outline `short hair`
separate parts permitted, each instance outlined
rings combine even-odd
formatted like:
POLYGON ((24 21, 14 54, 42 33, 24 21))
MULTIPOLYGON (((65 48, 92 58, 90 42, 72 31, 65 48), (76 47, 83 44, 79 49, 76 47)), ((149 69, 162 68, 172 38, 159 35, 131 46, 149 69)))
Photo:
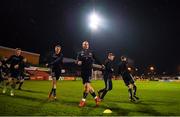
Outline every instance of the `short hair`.
POLYGON ((90 43, 86 40, 81 43, 90 43))
POLYGON ((111 52, 110 53, 109 51, 108 56, 116 56, 111 52))
POLYGON ((58 44, 59 45, 55 45, 55 47, 57 47, 61 48, 62 47, 58 44))
POLYGON ((21 50, 21 48, 17 48, 14 50, 21 50))

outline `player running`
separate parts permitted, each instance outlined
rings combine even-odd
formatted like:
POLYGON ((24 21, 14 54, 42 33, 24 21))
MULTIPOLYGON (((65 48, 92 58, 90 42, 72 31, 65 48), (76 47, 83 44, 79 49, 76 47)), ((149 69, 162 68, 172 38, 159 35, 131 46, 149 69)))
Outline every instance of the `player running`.
POLYGON ((111 80, 113 76, 114 68, 113 67, 113 63, 115 56, 114 57, 113 53, 108 53, 108 56, 106 60, 105 61, 104 65, 105 67, 103 77, 105 84, 105 88, 102 89, 98 91, 98 94, 101 100, 103 100, 105 95, 106 95, 108 91, 112 90, 112 84, 113 86, 112 81, 113 80, 111 80))
POLYGON ((50 92, 48 97, 49 99, 52 98, 56 99, 56 94, 57 80, 59 80, 61 73, 61 71, 63 63, 63 55, 61 51, 61 47, 60 45, 56 45, 54 51, 54 53, 50 56, 50 60, 49 63, 46 64, 46 66, 50 67, 51 71, 52 81, 52 88, 50 92))
POLYGON ((17 83, 18 78, 20 75, 20 66, 19 68, 21 61, 22 63, 22 61, 24 57, 22 56, 21 55, 21 50, 20 48, 16 48, 15 51, 15 55, 10 56, 10 57, 6 62, 6 64, 10 64, 10 77, 8 79, 8 84, 7 82, 3 89, 3 93, 6 93, 7 88, 5 88, 9 85, 11 86, 10 95, 13 96, 14 96, 14 92, 16 85, 16 81, 17 83))
POLYGON ((0 62, 1 66, 0 64, 1 79, 0 82, 3 87, 5 87, 3 86, 7 84, 8 86, 9 83, 4 82, 8 79, 9 75, 9 69, 7 63, 6 65, 7 58, 5 57, 4 56, 0 62))
POLYGON ((121 58, 121 62, 119 66, 119 70, 118 71, 119 73, 122 77, 125 84, 128 88, 129 96, 129 100, 131 101, 135 101, 140 99, 136 96, 136 94, 137 88, 135 84, 135 80, 134 82, 133 77, 130 73, 128 69, 127 63, 128 65, 127 58, 123 56, 121 58))
POLYGON ((86 98, 88 95, 89 92, 93 97, 96 103, 96 107, 97 105, 98 107, 100 100, 98 96, 97 97, 94 90, 90 83, 90 82, 92 75, 92 66, 95 59, 96 61, 100 63, 99 61, 97 61, 97 60, 92 52, 89 48, 89 43, 88 41, 84 41, 82 44, 82 50, 78 53, 77 60, 77 64, 81 66, 81 75, 84 88, 83 97, 79 104, 79 107, 84 107, 86 103, 84 102, 86 102, 86 98))
POLYGON ((22 62, 21 62, 19 66, 20 72, 19 78, 17 83, 15 84, 18 84, 19 82, 18 90, 21 90, 21 88, 24 82, 25 72, 25 67, 27 67, 27 60, 25 57, 22 62))
POLYGON ((3 76, 3 64, 1 60, 0 63, 0 83, 2 83, 4 79, 3 76))

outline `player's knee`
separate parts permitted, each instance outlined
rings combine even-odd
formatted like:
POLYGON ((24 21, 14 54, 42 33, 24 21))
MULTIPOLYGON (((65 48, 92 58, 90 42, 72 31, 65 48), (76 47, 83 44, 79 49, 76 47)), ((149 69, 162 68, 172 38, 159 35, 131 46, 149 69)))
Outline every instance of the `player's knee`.
POLYGON ((129 84, 128 87, 128 89, 132 89, 133 88, 131 84, 129 84))
POLYGON ((90 86, 89 89, 90 92, 94 92, 94 90, 92 86, 90 86))
POLYGON ((85 83, 84 88, 84 90, 85 92, 89 92, 89 88, 85 83))

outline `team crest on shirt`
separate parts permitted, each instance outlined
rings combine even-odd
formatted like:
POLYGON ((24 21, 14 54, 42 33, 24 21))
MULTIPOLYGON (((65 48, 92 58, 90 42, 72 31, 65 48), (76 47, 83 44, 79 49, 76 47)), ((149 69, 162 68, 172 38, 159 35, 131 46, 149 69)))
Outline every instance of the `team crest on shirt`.
POLYGON ((84 51, 82 51, 80 55, 83 56, 84 55, 84 51))

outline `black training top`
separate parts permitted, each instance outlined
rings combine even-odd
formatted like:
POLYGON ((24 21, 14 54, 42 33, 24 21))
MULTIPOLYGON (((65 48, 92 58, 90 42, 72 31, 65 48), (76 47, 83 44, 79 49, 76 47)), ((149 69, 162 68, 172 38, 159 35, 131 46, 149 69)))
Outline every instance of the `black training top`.
POLYGON ((52 54, 52 55, 50 59, 49 65, 52 69, 53 70, 58 71, 56 70, 61 70, 62 69, 63 59, 63 54, 61 53, 57 54, 56 53, 52 54))
POLYGON ((15 65, 20 65, 20 64, 24 58, 24 57, 20 55, 21 56, 13 55, 11 56, 10 57, 6 62, 8 64, 10 64, 10 71, 15 70, 19 70, 19 68, 15 69, 15 67, 14 69, 15 65))
POLYGON ((108 73, 113 73, 114 71, 113 65, 113 61, 109 59, 106 59, 104 64, 105 66, 104 74, 105 72, 105 74, 108 73))
POLYGON ((129 73, 127 63, 126 61, 121 61, 119 65, 118 72, 118 73, 122 75, 122 74, 127 73, 129 73))
POLYGON ((98 62, 96 63, 101 64, 99 60, 95 57, 95 55, 91 50, 87 49, 85 49, 81 50, 79 53, 78 51, 77 59, 78 61, 82 61, 81 69, 84 70, 91 70, 92 69, 92 65, 94 62, 98 62))
POLYGON ((28 67, 27 63, 23 61, 19 64, 20 73, 21 71, 22 75, 25 71, 25 67, 28 67))

